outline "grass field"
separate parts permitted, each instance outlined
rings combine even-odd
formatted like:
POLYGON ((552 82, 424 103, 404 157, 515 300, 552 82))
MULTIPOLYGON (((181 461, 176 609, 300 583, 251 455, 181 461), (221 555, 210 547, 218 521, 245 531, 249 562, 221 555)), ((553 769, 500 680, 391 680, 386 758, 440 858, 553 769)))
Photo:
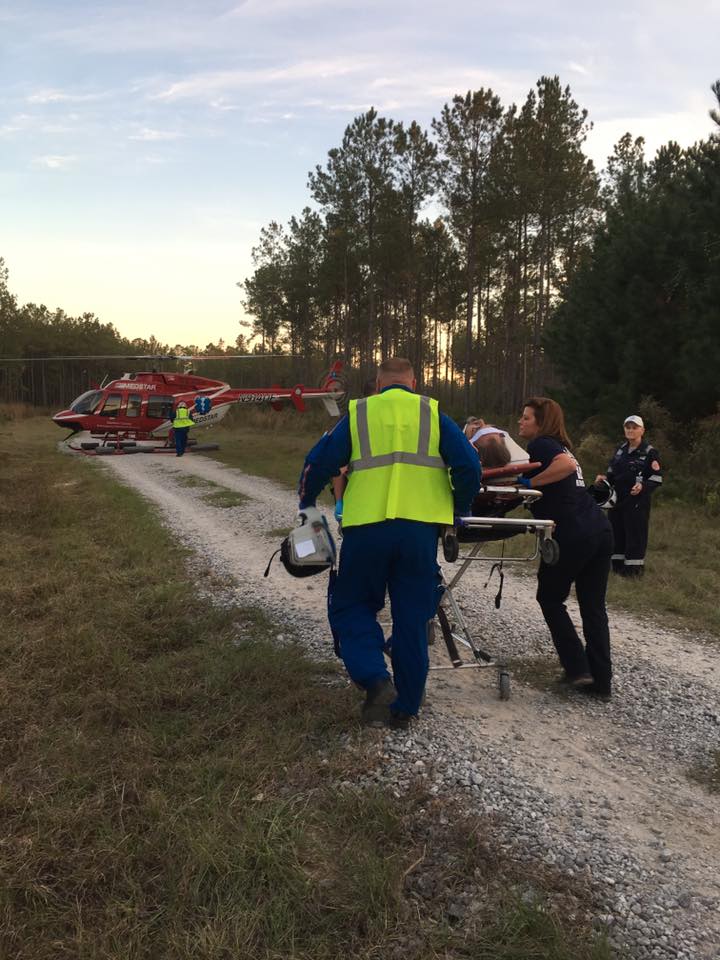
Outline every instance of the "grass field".
MULTIPOLYGON (((610 603, 644 617, 654 617, 666 623, 720 637, 720 608, 716 601, 717 585, 720 581, 720 519, 682 501, 665 497, 662 491, 654 499, 646 575, 642 581, 628 581, 612 576, 608 595, 610 603)), ((240 410, 231 414, 226 424, 214 430, 213 435, 222 448, 212 455, 228 464, 258 475, 276 479, 292 488, 296 486, 305 455, 315 441, 333 423, 319 414, 300 416, 292 412, 274 414, 270 411, 240 410)), ((528 554, 529 538, 518 537, 506 542, 506 555, 528 554)))
POLYGON ((42 420, 0 424, 3 545, 0 584, 0 957, 18 960, 330 960, 345 957, 360 960, 602 960, 612 955, 603 938, 593 935, 586 890, 541 866, 513 864, 493 853, 492 826, 430 799, 421 786, 398 799, 386 793, 338 788, 374 761, 355 721, 356 697, 335 681, 336 671, 273 644, 276 627, 254 607, 213 607, 197 587, 212 587, 212 576, 188 575, 187 554, 167 535, 146 503, 111 480, 92 460, 55 453, 56 429, 42 420), (479 894, 479 909, 465 924, 452 926, 446 907, 470 880, 479 894), (436 893, 424 898, 415 880, 421 873, 436 893))

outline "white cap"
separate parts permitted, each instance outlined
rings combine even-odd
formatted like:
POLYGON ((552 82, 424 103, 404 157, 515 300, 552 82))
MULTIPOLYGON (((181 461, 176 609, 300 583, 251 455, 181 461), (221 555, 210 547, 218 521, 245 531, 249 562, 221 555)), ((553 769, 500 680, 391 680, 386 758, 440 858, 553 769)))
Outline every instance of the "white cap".
POLYGON ((641 428, 644 427, 644 423, 642 419, 639 415, 632 415, 625 418, 623 425, 630 423, 634 424, 641 428))
POLYGON ((504 437, 506 435, 504 430, 491 426, 487 426, 477 430, 469 439, 471 444, 473 444, 480 438, 489 435, 499 435, 504 437))

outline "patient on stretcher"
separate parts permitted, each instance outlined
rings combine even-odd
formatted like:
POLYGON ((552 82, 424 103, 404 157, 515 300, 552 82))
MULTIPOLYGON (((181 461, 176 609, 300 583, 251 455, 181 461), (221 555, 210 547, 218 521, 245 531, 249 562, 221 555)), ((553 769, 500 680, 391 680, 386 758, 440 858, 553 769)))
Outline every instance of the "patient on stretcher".
MULTIPOLYGON (((527 453, 502 429, 486 424, 481 418, 472 418, 466 425, 464 431, 468 439, 477 451, 484 470, 511 466, 518 463, 518 475, 529 461, 527 453)), ((491 517, 502 517, 523 502, 515 493, 492 493, 481 490, 472 503, 471 512, 473 516, 491 517)), ((514 485, 513 476, 491 480, 492 487, 514 485)), ((486 532, 481 535, 468 533, 460 539, 496 539, 486 532)))
POLYGON ((464 432, 469 441, 477 451, 484 469, 503 467, 514 464, 523 465, 528 463, 528 455, 517 442, 512 439, 507 432, 497 427, 488 424, 480 418, 470 418, 466 424, 464 432))

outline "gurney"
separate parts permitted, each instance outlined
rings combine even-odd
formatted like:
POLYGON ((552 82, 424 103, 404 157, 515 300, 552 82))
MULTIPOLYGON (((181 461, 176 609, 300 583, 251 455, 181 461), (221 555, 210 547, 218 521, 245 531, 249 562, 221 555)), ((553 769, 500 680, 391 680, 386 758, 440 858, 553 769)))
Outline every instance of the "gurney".
POLYGON ((499 608, 504 576, 503 564, 533 562, 540 556, 547 565, 557 564, 559 557, 559 545, 553 538, 554 524, 552 520, 504 516, 519 505, 528 506, 542 497, 541 491, 496 481, 517 475, 536 465, 523 463, 484 472, 482 489, 473 504, 473 515, 457 518, 455 527, 445 527, 442 536, 443 555, 448 563, 460 562, 460 567, 449 582, 443 573, 443 593, 435 618, 428 626, 428 641, 432 643, 436 633, 436 621, 442 635, 450 661, 449 665, 432 666, 430 670, 447 670, 467 668, 488 668, 496 670, 500 699, 507 700, 510 695, 510 675, 505 661, 494 657, 482 648, 470 632, 453 590, 473 563, 491 563, 490 578, 497 569, 500 577, 500 587, 494 604, 499 608), (527 556, 515 557, 504 556, 504 541, 521 533, 534 536, 534 547, 527 556), (481 552, 487 543, 503 543, 500 554, 489 555, 481 552), (469 659, 462 659, 460 647, 469 652, 469 659), (470 548, 465 552, 461 548, 464 544, 470 548))

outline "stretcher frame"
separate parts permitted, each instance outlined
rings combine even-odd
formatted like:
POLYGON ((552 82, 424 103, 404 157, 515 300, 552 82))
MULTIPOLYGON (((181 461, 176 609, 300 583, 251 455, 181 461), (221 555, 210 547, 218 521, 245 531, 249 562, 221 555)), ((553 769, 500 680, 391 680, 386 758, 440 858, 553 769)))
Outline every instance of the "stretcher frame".
MULTIPOLYGON (((449 582, 442 576, 443 593, 435 618, 428 625, 428 638, 431 643, 435 633, 435 619, 438 623, 451 664, 429 667, 434 671, 474 668, 496 669, 499 695, 502 701, 510 698, 510 676, 506 662, 483 649, 470 632, 453 590, 473 562, 482 562, 502 566, 507 563, 526 563, 535 561, 540 556, 546 564, 553 565, 559 560, 559 546, 553 538, 554 521, 545 519, 480 516, 459 517, 454 528, 447 528, 443 538, 443 547, 446 560, 450 562, 460 561, 460 567, 449 582), (516 534, 533 534, 535 539, 534 550, 529 556, 518 557, 492 556, 480 552, 488 542, 501 542, 516 534), (456 527, 472 531, 488 531, 488 537, 469 544, 470 552, 460 553, 456 527), (463 661, 458 644, 470 652, 472 659, 463 661)), ((542 497, 541 491, 516 486, 482 486, 482 496, 521 501, 526 506, 542 497)))

